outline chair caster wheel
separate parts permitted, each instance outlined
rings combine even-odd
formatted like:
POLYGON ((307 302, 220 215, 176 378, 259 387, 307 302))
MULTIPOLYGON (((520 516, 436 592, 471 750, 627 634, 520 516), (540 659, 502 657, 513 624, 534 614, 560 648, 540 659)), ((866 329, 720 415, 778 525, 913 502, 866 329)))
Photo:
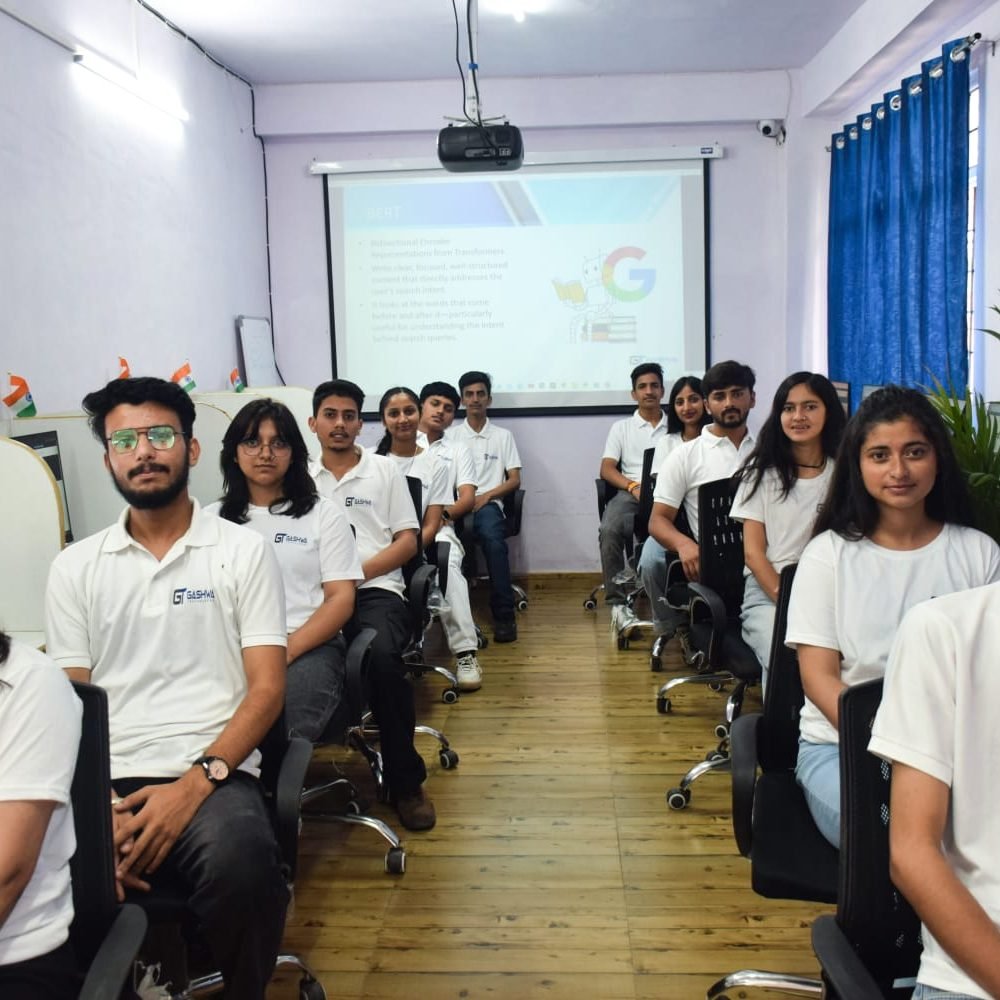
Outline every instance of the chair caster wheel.
POLYGON ((302 979, 299 984, 299 1000, 326 1000, 326 993, 321 983, 314 979, 302 979))
POLYGON ((443 691, 441 697, 443 703, 448 704, 452 704, 458 701, 459 696, 458 691, 452 688, 448 688, 443 691))
POLYGON ((668 714, 671 710, 671 703, 669 698, 661 696, 657 698, 656 705, 657 712, 660 714, 668 714))
POLYGON ((673 810, 677 811, 685 809, 690 802, 691 794, 689 788, 675 788, 669 790, 666 797, 669 807, 673 810))
POLYGON ((729 754, 722 750, 716 749, 710 751, 706 754, 705 761, 713 763, 717 761, 725 760, 729 760, 729 754))
POLYGON ((724 722, 717 724, 714 730, 715 736, 720 740, 728 738, 730 733, 730 729, 729 724, 724 722))
POLYGON ((516 607, 518 611, 526 611, 528 607, 528 600, 522 598, 517 601, 516 607))
POLYGON ((386 854, 384 864, 385 873, 396 875, 401 875, 405 873, 405 850, 401 847, 392 847, 386 854))
POLYGON ((592 598, 588 598, 583 601, 583 606, 586 610, 591 611, 596 610, 597 604, 596 600, 592 598))
POLYGON ((439 758, 440 765, 444 769, 452 769, 458 765, 460 759, 458 754, 454 749, 448 748, 440 751, 439 758))
POLYGON ((489 638, 477 627, 476 631, 477 639, 477 646, 480 650, 488 647, 489 643, 489 638))
POLYGON ((710 690, 717 693, 721 691, 724 686, 722 682, 712 682, 707 685, 710 690))

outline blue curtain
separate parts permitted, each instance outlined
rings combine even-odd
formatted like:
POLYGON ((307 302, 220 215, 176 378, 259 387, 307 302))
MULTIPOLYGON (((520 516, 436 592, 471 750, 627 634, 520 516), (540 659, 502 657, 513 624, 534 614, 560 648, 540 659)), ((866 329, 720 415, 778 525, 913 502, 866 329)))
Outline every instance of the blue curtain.
POLYGON ((862 385, 892 382, 910 386, 931 385, 931 376, 964 387, 968 376, 966 327, 969 54, 962 39, 945 44, 942 57, 923 64, 921 74, 903 80, 901 87, 832 137, 828 261, 828 361, 830 378, 850 382, 852 411, 861 399, 862 385))

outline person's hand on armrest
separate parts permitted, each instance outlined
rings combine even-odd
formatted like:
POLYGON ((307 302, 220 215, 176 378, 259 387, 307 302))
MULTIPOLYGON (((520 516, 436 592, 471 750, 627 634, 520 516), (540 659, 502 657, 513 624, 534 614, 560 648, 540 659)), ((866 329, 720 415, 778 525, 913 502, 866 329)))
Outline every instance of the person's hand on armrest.
POLYGON ((678 529, 674 523, 678 512, 675 508, 657 501, 653 505, 648 527, 650 535, 668 550, 676 552, 682 563, 686 578, 690 581, 697 581, 699 577, 699 551, 697 543, 678 529))

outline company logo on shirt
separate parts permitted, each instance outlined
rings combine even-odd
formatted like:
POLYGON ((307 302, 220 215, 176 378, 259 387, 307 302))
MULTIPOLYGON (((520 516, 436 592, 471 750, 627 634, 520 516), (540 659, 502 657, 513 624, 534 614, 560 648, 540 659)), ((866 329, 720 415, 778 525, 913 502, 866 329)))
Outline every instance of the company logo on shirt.
POLYGON ((214 589, 203 589, 182 587, 173 590, 173 605, 179 605, 197 603, 213 603, 215 599, 214 589))
POLYGON ((484 462, 491 461, 499 459, 499 454, 492 454, 488 452, 484 452, 483 456, 484 462))
POLYGON ((305 537, 281 532, 277 532, 274 537, 274 544, 288 544, 307 545, 309 540, 305 537))
POLYGON ((363 506, 368 507, 373 507, 373 500, 369 498, 349 496, 345 498, 345 505, 347 508, 363 506))

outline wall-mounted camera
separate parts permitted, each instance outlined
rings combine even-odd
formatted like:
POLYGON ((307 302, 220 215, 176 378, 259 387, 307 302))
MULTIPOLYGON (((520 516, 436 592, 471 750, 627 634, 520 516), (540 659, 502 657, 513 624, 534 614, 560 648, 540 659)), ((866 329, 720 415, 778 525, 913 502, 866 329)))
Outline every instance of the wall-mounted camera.
POLYGON ((757 130, 763 137, 775 140, 778 145, 783 144, 786 133, 783 120, 777 119, 762 119, 757 121, 756 126, 757 130))

